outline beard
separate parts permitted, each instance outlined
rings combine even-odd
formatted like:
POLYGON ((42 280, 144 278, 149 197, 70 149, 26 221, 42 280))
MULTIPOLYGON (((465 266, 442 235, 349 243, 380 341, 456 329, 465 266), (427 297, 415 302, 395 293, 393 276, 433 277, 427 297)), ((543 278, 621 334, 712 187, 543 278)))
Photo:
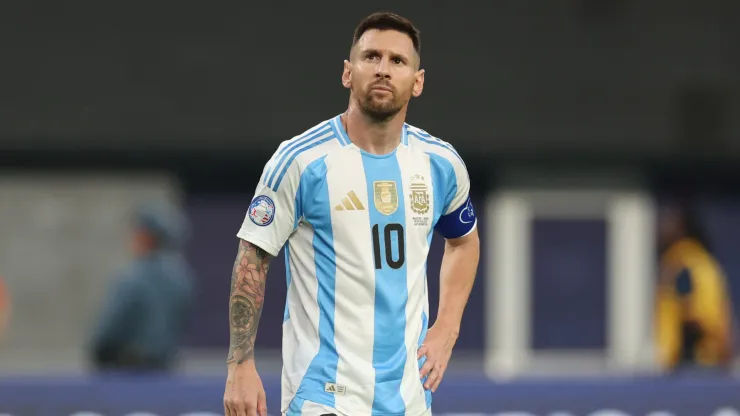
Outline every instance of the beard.
POLYGON ((364 114, 368 116, 369 118, 378 122, 384 122, 390 119, 400 112, 405 104, 404 100, 400 98, 395 88, 387 84, 381 84, 390 88, 391 90, 388 94, 390 97, 385 96, 386 94, 380 95, 379 92, 372 89, 378 83, 370 85, 364 93, 359 95, 359 102, 360 108, 364 114))

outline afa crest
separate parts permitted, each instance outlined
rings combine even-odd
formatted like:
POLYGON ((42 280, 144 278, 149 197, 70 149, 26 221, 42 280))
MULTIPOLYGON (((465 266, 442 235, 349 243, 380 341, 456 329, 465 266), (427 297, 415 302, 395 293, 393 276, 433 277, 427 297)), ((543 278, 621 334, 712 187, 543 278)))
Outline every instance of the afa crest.
POLYGON ((398 195, 396 183, 393 181, 376 181, 373 183, 374 195, 374 203, 375 207, 381 214, 390 215, 394 213, 398 208, 398 195))
POLYGON ((429 210, 429 200, 428 185, 424 182, 424 178, 419 175, 414 175, 411 179, 409 199, 412 211, 420 215, 426 214, 429 210))

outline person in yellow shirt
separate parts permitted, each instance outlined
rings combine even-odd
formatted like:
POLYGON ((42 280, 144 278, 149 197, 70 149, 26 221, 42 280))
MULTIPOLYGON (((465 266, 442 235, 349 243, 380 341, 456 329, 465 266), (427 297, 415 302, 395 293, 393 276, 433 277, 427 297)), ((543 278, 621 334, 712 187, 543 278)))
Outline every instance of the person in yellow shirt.
POLYGON ((659 220, 658 236, 661 254, 656 303, 656 338, 659 362, 664 369, 670 371, 688 367, 711 368, 727 368, 733 359, 733 324, 731 303, 726 286, 726 278, 721 267, 709 250, 696 216, 686 204, 675 204, 662 210, 659 220))

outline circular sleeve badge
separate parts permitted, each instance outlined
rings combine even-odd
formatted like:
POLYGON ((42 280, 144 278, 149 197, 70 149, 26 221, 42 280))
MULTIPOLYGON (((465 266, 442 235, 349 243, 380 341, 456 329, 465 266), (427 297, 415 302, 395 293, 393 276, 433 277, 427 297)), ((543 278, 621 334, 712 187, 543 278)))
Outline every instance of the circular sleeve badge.
POLYGON ((263 195, 255 197, 249 207, 248 214, 249 217, 253 223, 259 226, 266 226, 272 223, 275 215, 275 204, 270 197, 263 195))

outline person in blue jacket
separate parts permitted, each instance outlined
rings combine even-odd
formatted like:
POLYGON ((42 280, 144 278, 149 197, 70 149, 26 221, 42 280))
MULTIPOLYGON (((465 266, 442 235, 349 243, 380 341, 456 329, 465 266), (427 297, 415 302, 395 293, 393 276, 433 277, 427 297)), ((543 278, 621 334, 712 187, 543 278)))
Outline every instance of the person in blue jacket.
POLYGON ((169 371, 177 361, 178 350, 190 318, 193 299, 193 273, 182 252, 187 226, 186 220, 181 214, 163 206, 147 205, 139 208, 135 216, 132 238, 133 261, 112 283, 92 337, 90 352, 92 364, 99 371, 169 371))

